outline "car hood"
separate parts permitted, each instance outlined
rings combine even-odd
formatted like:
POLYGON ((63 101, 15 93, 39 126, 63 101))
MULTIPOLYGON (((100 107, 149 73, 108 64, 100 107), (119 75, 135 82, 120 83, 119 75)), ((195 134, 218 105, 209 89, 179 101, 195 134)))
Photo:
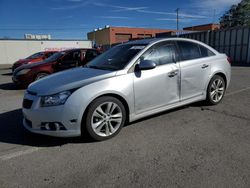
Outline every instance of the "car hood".
POLYGON ((15 69, 14 74, 13 72, 14 75, 18 72, 24 69, 30 69, 34 67, 46 64, 52 63, 54 62, 49 62, 39 61, 41 62, 36 62, 29 64, 24 64, 15 69))
POLYGON ((45 64, 51 63, 53 62, 39 61, 38 62, 30 63, 32 64, 27 64, 25 68, 30 68, 38 66, 45 64))
POLYGON ((29 59, 19 59, 19 60, 14 63, 16 64, 20 64, 24 63, 29 62, 29 59))
POLYGON ((36 94, 41 96, 46 95, 50 95, 58 93, 63 91, 75 89, 79 88, 94 82, 112 77, 116 75, 116 72, 104 70, 95 69, 87 68, 76 68, 57 73, 41 79, 33 83, 28 87, 28 91, 29 91, 36 94))

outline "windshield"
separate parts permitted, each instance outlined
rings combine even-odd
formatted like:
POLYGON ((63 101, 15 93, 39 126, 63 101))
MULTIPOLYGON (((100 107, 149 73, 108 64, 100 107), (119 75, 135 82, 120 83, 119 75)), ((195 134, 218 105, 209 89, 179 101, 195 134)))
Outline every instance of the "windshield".
POLYGON ((66 52, 58 52, 54 54, 45 60, 43 61, 46 62, 51 62, 59 60, 58 59, 66 54, 66 52))
POLYGON ((44 52, 40 52, 36 53, 28 57, 27 59, 33 59, 38 58, 44 55, 44 52))
POLYGON ((106 52, 97 57, 87 64, 85 67, 98 69, 109 70, 120 70, 124 68, 132 59, 137 54, 143 49, 144 49, 146 45, 144 44, 123 44, 125 45, 120 45, 112 48, 106 52))

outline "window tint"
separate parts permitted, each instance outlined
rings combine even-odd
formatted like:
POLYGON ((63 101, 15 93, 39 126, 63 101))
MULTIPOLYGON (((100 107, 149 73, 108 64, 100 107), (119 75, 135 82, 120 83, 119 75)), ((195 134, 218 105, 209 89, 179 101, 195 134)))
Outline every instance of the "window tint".
POLYGON ((78 60, 80 58, 80 54, 79 51, 74 51, 69 53, 63 57, 63 61, 71 61, 78 60))
POLYGON ((195 43, 183 41, 178 41, 178 44, 180 49, 182 60, 189 60, 194 59, 201 58, 201 55, 199 45, 195 44, 195 43))
POLYGON ((36 53, 26 58, 31 59, 38 58, 43 56, 44 54, 44 52, 40 52, 36 53))
POLYGON ((48 52, 50 53, 46 53, 45 56, 47 58, 53 55, 55 53, 53 52, 48 52))
POLYGON ((98 55, 97 51, 91 50, 87 50, 85 55, 85 59, 88 61, 89 61, 93 59, 98 56, 98 55))
POLYGON ((205 47, 200 45, 199 45, 201 53, 201 56, 204 57, 209 57, 215 55, 214 53, 205 47))
POLYGON ((142 59, 147 60, 149 60, 154 61, 157 66, 163 65, 167 64, 172 63, 174 62, 175 54, 175 48, 174 44, 169 44, 171 43, 166 44, 166 43, 162 45, 159 45, 150 49, 149 51, 144 54, 142 59))

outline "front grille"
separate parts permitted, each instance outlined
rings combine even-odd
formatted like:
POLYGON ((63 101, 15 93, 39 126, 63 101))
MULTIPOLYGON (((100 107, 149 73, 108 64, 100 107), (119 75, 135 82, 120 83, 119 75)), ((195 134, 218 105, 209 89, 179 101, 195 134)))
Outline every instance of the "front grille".
POLYGON ((32 128, 32 122, 29 120, 25 118, 25 122, 28 127, 32 128))
POLYGON ((23 102, 23 106, 22 104, 23 108, 28 109, 30 109, 33 103, 33 101, 28 99, 24 99, 23 102))

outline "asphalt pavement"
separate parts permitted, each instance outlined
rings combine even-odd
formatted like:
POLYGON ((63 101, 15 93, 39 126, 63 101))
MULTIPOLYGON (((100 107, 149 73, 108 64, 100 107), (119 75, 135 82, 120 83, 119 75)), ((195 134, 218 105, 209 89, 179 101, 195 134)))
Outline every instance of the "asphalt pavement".
POLYGON ((250 187, 250 67, 233 67, 231 84, 222 103, 216 106, 205 106, 201 103, 197 103, 159 114, 133 123, 123 128, 119 135, 109 140, 102 142, 93 142, 86 138, 55 138, 31 134, 22 127, 22 118, 21 107, 24 90, 15 87, 11 80, 11 70, 6 66, 0 66, 0 187, 21 187, 25 188, 34 187, 141 187, 210 187, 226 188, 231 187, 250 187))

